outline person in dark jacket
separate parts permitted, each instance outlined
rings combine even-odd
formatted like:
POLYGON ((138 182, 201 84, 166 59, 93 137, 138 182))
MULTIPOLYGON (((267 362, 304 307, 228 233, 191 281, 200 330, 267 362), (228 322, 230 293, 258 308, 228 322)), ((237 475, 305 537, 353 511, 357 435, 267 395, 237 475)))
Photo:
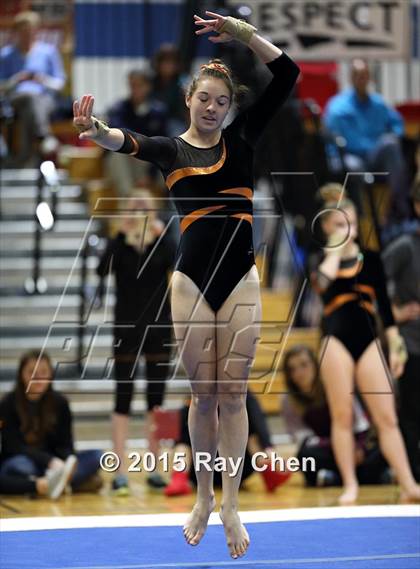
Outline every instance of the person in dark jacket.
POLYGON ((399 404, 399 420, 413 474, 416 480, 420 483, 420 330, 420 147, 418 154, 419 172, 412 190, 412 197, 414 209, 418 222, 417 231, 409 234, 404 234, 389 244, 383 253, 383 259, 386 273, 389 280, 393 313, 401 334, 406 342, 408 357, 403 374, 398 382, 399 404))
MULTIPOLYGON (((152 66, 154 71, 152 97, 165 105, 168 113, 168 136, 176 136, 185 130, 188 124, 188 117, 184 102, 186 77, 183 72, 183 66, 180 51, 176 45, 168 43, 163 43, 152 57, 152 66)), ((132 127, 137 133, 142 131, 132 127)))
MULTIPOLYGON (((152 70, 147 67, 140 67, 131 70, 127 75, 128 93, 126 97, 115 102, 106 112, 107 120, 111 126, 126 127, 150 136, 168 134, 169 122, 168 111, 166 105, 152 94, 152 70)), ((128 197, 133 187, 140 185, 159 174, 151 165, 144 161, 137 160, 131 156, 114 153, 107 153, 105 165, 107 178, 112 184, 120 197, 128 197)))
POLYGON ((0 490, 3 493, 30 493, 47 494, 54 499, 58 498, 69 483, 73 491, 89 487, 96 490, 102 485, 97 474, 101 452, 97 450, 88 450, 75 453, 72 431, 72 417, 67 398, 53 388, 53 367, 48 354, 34 349, 23 355, 20 361, 15 388, 0 401, 1 441, 0 490))
MULTIPOLYGON (((168 273, 172 268, 175 255, 175 245, 172 238, 164 229, 164 223, 156 216, 151 194, 146 190, 140 190, 128 201, 127 208, 129 213, 122 223, 116 236, 109 241, 97 267, 97 273, 103 281, 111 273, 115 274, 116 298, 114 317, 114 340, 113 345, 116 383, 115 402, 112 424, 114 450, 121 460, 120 467, 113 481, 113 490, 120 495, 127 495, 129 491, 124 461, 125 447, 128 431, 129 418, 134 389, 134 382, 138 361, 141 354, 145 354, 147 411, 146 427, 148 432, 149 450, 157 457, 159 450, 158 442, 153 438, 153 408, 162 405, 169 366, 172 327, 168 297, 168 273)), ((157 471, 149 475, 148 484, 153 487, 165 487, 165 482, 157 471)))

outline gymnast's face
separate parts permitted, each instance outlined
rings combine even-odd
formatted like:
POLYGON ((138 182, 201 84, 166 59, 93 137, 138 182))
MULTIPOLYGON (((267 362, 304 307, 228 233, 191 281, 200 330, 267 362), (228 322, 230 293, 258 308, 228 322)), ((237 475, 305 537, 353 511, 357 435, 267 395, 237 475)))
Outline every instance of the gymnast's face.
POLYGON ((30 399, 38 399, 46 392, 50 385, 52 380, 52 370, 47 360, 43 358, 38 362, 38 358, 32 358, 24 365, 22 372, 22 380, 25 390, 26 396, 30 399))
POLYGON ((198 81, 196 89, 192 95, 186 99, 187 106, 190 110, 191 123, 200 131, 204 133, 209 133, 221 128, 223 122, 229 110, 231 99, 229 90, 223 80, 212 77, 204 77, 198 81))
POLYGON ((357 238, 358 232, 358 228, 357 215, 354 207, 349 206, 342 209, 338 209, 335 211, 329 212, 322 224, 323 230, 326 236, 337 235, 337 245, 341 244, 345 241, 353 241, 357 238))
POLYGON ((311 392, 316 376, 316 371, 314 362, 306 351, 302 351, 302 352, 290 357, 287 364, 288 371, 293 382, 301 393, 307 394, 311 392))

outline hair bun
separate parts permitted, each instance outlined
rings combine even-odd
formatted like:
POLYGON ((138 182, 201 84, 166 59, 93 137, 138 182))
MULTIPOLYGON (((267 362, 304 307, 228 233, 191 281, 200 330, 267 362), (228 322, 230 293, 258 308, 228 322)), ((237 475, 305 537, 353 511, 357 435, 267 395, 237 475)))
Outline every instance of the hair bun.
POLYGON ((229 67, 224 63, 222 59, 218 58, 211 58, 213 59, 209 60, 209 64, 217 64, 224 67, 227 70, 229 70, 229 67))
POLYGON ((244 85, 237 83, 229 66, 224 63, 220 58, 212 58, 208 63, 200 65, 198 72, 193 77, 186 89, 186 96, 191 98, 197 87, 198 81, 204 77, 214 77, 223 80, 228 88, 232 100, 236 103, 240 103, 244 95, 248 92, 248 88, 244 85))
POLYGON ((216 58, 209 61, 209 63, 201 65, 200 68, 201 70, 208 69, 213 69, 225 74, 230 77, 231 77, 231 72, 227 65, 223 63, 223 61, 219 59, 216 58))
POLYGON ((338 203, 342 198, 347 198, 347 194, 344 188, 341 184, 337 183, 328 183, 323 186, 319 189, 318 194, 321 200, 325 203, 329 203, 333 202, 338 203))

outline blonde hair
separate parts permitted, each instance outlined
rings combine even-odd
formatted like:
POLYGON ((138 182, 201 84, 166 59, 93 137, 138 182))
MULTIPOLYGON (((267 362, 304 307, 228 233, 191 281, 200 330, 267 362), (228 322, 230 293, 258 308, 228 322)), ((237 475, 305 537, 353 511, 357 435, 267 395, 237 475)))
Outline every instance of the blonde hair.
POLYGON ((13 24, 14 29, 18 28, 26 24, 30 25, 33 29, 39 27, 41 23, 41 19, 40 15, 36 12, 27 10, 29 11, 24 11, 17 14, 14 19, 13 24))
POLYGON ((126 240, 127 244, 131 245, 141 252, 155 239, 157 234, 162 230, 163 223, 158 217, 156 210, 156 202, 151 191, 146 188, 136 188, 129 195, 125 210, 129 214, 122 222, 120 227, 126 235, 126 240), (136 200, 145 200, 145 206, 136 207, 136 200))
POLYGON ((141 199, 147 200, 147 209, 155 210, 157 206, 153 193, 147 188, 134 188, 130 193, 128 197, 129 199, 129 203, 134 200, 141 199))
POLYGON ((354 203, 348 196, 342 185, 338 183, 328 183, 321 187, 318 191, 318 196, 322 203, 322 207, 325 209, 333 209, 339 206, 341 210, 350 207, 357 211, 354 203))

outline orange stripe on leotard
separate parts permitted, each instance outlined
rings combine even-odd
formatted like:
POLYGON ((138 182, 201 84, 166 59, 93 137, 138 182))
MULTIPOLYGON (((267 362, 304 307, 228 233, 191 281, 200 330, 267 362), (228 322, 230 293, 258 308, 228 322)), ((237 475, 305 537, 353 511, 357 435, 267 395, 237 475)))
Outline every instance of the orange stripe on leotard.
POLYGON ((225 162, 226 158, 226 147, 223 139, 223 149, 221 157, 215 164, 206 167, 202 166, 198 167, 186 167, 175 170, 167 176, 166 180, 166 184, 169 190, 170 190, 175 183, 181 179, 188 176, 200 175, 204 175, 211 174, 217 171, 222 167, 225 162))
POLYGON ((343 293, 338 295, 330 302, 325 306, 324 311, 324 315, 328 316, 335 310, 344 304, 353 300, 357 300, 358 298, 357 293, 343 293))
POLYGON ((223 205, 216 206, 211 206, 195 210, 188 215, 184 216, 180 224, 181 233, 183 233, 191 224, 199 219, 204 216, 214 211, 226 207, 223 205))
POLYGON ((353 286, 354 290, 364 293, 365 293, 372 297, 372 298, 376 298, 376 294, 374 288, 368 285, 360 284, 356 284, 353 286))
POLYGON ((226 193, 240 195, 252 201, 253 193, 252 189, 247 187, 239 187, 237 188, 231 188, 223 190, 221 190, 217 193, 226 193))
MULTIPOLYGON (((328 316, 337 309, 341 306, 347 303, 358 299, 358 295, 355 293, 343 293, 338 295, 329 303, 325 306, 324 311, 324 315, 328 316)), ((359 305, 361 306, 373 315, 376 311, 374 305, 369 300, 359 299, 359 305)))
POLYGON ((128 154, 131 156, 133 156, 137 154, 139 150, 139 144, 133 137, 130 133, 127 133, 129 137, 133 143, 135 150, 128 154))

